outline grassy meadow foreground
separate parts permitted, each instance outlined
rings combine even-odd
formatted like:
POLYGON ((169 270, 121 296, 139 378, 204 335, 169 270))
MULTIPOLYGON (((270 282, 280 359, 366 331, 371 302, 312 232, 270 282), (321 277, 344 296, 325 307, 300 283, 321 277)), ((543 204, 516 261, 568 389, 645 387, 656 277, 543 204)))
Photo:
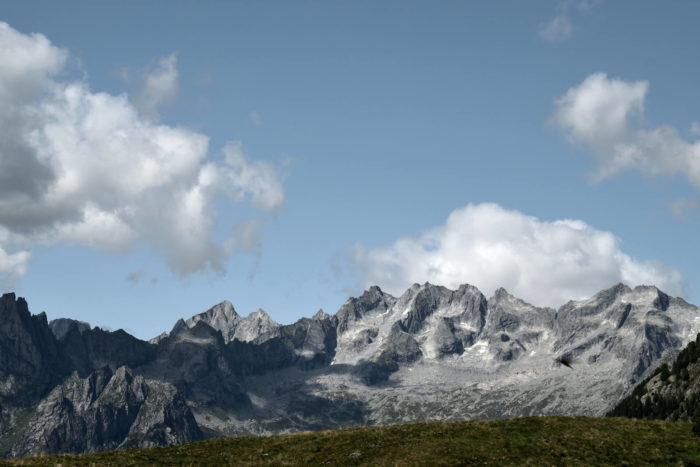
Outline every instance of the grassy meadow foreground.
POLYGON ((170 447, 114 451, 95 454, 77 455, 57 455, 0 461, 0 465, 133 465, 154 464, 177 465, 209 464, 262 465, 376 465, 533 464, 581 465, 586 464, 700 464, 700 439, 693 436, 691 424, 617 418, 555 417, 529 417, 495 421, 434 422, 380 427, 367 427, 270 437, 220 438, 170 447))

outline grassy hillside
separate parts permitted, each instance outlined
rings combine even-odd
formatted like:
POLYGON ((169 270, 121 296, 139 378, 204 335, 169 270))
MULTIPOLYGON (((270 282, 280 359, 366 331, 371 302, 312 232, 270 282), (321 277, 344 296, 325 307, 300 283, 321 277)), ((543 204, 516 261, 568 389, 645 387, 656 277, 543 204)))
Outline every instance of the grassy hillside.
POLYGON ((115 451, 98 454, 49 456, 0 462, 4 465, 84 465, 93 463, 103 465, 167 464, 172 465, 219 464, 254 465, 448 465, 477 463, 494 465, 513 464, 549 465, 631 464, 700 464, 700 441, 692 435, 691 424, 616 418, 553 417, 530 417, 496 421, 442 422, 348 429, 262 438, 221 438, 173 447, 115 451))

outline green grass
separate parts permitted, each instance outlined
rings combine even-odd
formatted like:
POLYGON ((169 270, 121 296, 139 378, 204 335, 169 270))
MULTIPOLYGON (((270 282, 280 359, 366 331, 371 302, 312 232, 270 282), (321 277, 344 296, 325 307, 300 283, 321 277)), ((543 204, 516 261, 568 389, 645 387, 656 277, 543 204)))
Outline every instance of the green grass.
POLYGON ((214 464, 223 465, 301 465, 305 466, 346 465, 463 465, 467 464, 496 465, 631 465, 652 464, 675 465, 700 465, 700 439, 693 436, 690 424, 616 418, 556 417, 530 417, 496 421, 442 422, 359 428, 270 437, 244 438, 221 438, 172 447, 114 451, 87 455, 57 455, 5 461, 5 465, 138 465, 151 464, 184 465, 214 464))

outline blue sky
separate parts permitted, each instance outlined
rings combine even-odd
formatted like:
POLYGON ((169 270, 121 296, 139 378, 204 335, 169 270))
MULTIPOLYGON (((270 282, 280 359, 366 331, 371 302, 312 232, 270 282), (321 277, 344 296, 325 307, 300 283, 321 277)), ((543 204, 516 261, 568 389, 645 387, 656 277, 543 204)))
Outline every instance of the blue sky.
POLYGON ((0 285, 27 298, 33 312, 46 311, 50 318, 69 317, 151 338, 174 323, 228 298, 243 316, 261 307, 284 324, 322 308, 330 313, 373 282, 397 295, 412 282, 473 283, 489 295, 499 285, 535 304, 557 306, 568 298, 583 298, 614 282, 651 283, 697 303, 700 284, 697 243, 700 178, 700 106, 697 20, 700 8, 697 2, 573 1, 547 2, 4 2, 0 8, 5 69, 0 75, 0 131, 0 285))

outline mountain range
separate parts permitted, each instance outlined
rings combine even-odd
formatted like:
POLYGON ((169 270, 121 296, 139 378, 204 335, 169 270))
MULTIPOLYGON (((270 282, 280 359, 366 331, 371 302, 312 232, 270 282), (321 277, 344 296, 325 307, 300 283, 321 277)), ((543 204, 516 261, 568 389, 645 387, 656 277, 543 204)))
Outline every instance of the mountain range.
POLYGON ((179 320, 170 331, 145 342, 121 330, 110 332, 70 318, 48 321, 45 314, 31 315, 26 300, 7 293, 0 300, 0 456, 18 456, 54 452, 93 452, 117 448, 168 445, 218 436, 257 435, 361 425, 379 425, 425 420, 488 419, 527 415, 604 415, 662 363, 671 361, 700 331, 700 309, 651 286, 616 285, 585 300, 571 301, 556 309, 535 307, 499 288, 488 300, 476 287, 465 285, 453 290, 427 283, 413 285, 397 298, 373 286, 358 297, 348 299, 333 316, 322 311, 287 326, 274 322, 262 309, 242 318, 227 300, 186 320, 179 320))

